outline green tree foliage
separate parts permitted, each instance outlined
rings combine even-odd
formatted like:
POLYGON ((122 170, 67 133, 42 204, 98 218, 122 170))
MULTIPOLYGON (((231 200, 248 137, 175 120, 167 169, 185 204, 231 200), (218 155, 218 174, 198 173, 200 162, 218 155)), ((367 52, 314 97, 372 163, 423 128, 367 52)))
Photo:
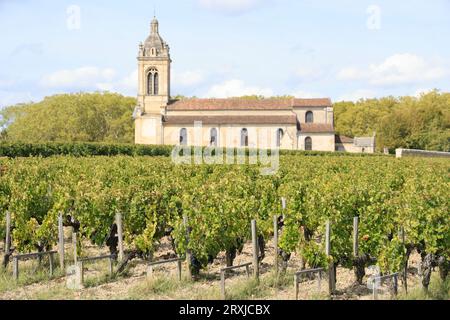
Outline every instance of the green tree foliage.
POLYGON ((132 112, 136 103, 136 99, 112 93, 79 93, 75 94, 65 94, 48 97, 38 103, 22 104, 13 106, 3 109, 0 113, 0 125, 7 128, 2 134, 3 139, 9 141, 16 141, 33 143, 38 142, 49 142, 53 141, 64 142, 80 141, 91 142, 134 142, 134 134, 132 112))
MULTIPOLYGON (((75 141, 94 142, 134 142, 134 134, 132 112, 136 103, 136 99, 111 93, 80 93, 60 95, 45 98, 42 102, 12 106, 0 111, 0 126, 7 129, 0 132, 0 140, 12 142, 71 142, 75 141)), ((420 97, 390 97, 362 100, 355 102, 338 102, 334 104, 336 132, 343 135, 354 136, 371 136, 375 131, 377 135, 377 145, 380 151, 384 146, 393 149, 399 147, 446 151, 450 151, 450 94, 433 91, 420 97)), ((263 99, 263 96, 242 96, 241 99, 263 99)), ((273 98, 293 98, 290 96, 279 96, 273 98)), ((188 99, 180 95, 173 99, 188 99)))
POLYGON ((379 148, 387 147, 392 149, 398 147, 444 151, 450 151, 450 93, 441 93, 435 90, 418 98, 412 97, 403 97, 397 98, 391 97, 376 99, 361 100, 355 103, 351 102, 334 103, 336 131, 340 134, 351 136, 357 136, 372 135, 375 131, 377 135, 377 144, 379 148))

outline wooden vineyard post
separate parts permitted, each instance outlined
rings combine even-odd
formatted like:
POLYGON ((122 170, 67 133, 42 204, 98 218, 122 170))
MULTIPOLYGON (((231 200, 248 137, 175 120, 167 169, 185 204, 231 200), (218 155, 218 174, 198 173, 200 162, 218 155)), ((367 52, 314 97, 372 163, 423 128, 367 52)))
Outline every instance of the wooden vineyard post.
POLYGON ((10 253, 11 237, 11 215, 9 211, 7 211, 6 214, 6 229, 5 248, 5 254, 9 254, 10 253))
POLYGON ((423 284, 423 272, 421 259, 420 261, 419 259, 417 267, 419 279, 419 281, 421 285, 423 291, 426 291, 426 289, 424 285, 423 284))
POLYGON ((257 227, 256 220, 252 220, 251 223, 252 240, 253 258, 253 267, 254 275, 255 279, 259 282, 259 271, 258 252, 258 244, 257 227))
POLYGON ((359 256, 359 216, 358 218, 357 216, 353 218, 353 266, 357 281, 362 283, 362 278, 365 274, 364 269, 365 271, 364 265, 359 256))
POLYGON ((358 258, 359 254, 359 219, 358 217, 354 217, 353 224, 353 254, 355 258, 358 258))
POLYGON ((318 291, 320 294, 321 290, 322 274, 322 273, 321 271, 319 272, 318 273, 318 291))
POLYGON ((50 275, 52 278, 54 271, 54 260, 53 253, 50 253, 49 256, 49 267, 50 275))
MULTIPOLYGON (((330 296, 334 294, 335 290, 335 281, 334 266, 334 262, 332 262, 329 267, 328 273, 329 287, 329 292, 330 296)), ((331 238, 330 240, 331 232, 330 221, 327 221, 326 226, 326 245, 325 249, 328 260, 330 260, 331 246, 331 238)))
POLYGON ((182 264, 181 260, 178 260, 177 263, 177 276, 179 281, 183 280, 182 279, 182 264))
POLYGON ((154 273, 154 271, 153 273, 154 269, 153 266, 149 266, 147 269, 147 277, 152 278, 154 273))
POLYGON ((393 279, 393 292, 396 297, 398 293, 398 275, 396 274, 394 274, 393 279))
POLYGON ((61 270, 64 270, 64 237, 63 220, 62 213, 60 213, 58 217, 58 250, 59 262, 61 270))
POLYGON ((373 300, 378 300, 378 283, 375 281, 374 280, 372 291, 373 289, 373 300))
POLYGON ((325 271, 325 269, 321 268, 317 268, 313 269, 307 269, 299 271, 294 274, 294 283, 295 295, 295 299, 298 300, 299 292, 299 284, 301 281, 302 276, 314 276, 317 272, 317 280, 318 292, 322 291, 321 290, 321 279, 322 281, 321 273, 325 271))
POLYGON ((326 236, 325 242, 326 240, 325 247, 325 252, 328 257, 330 254, 330 223, 328 220, 326 223, 326 233, 325 238, 326 236))
POLYGON ((76 265, 77 265, 80 271, 80 275, 79 273, 80 278, 78 282, 81 284, 81 287, 84 283, 84 265, 83 261, 78 261, 76 265))
POLYGON ((250 278, 250 270, 248 265, 245 267, 246 269, 247 278, 250 278))
POLYGON ((220 274, 221 282, 221 294, 222 300, 226 300, 225 283, 225 272, 223 271, 222 270, 220 274))
POLYGON ((109 262, 109 275, 112 276, 113 274, 113 267, 114 259, 112 255, 108 260, 109 262))
POLYGON ((124 256, 123 237, 123 231, 122 218, 122 214, 118 212, 117 214, 116 212, 116 224, 117 228, 118 244, 119 249, 118 258, 119 262, 123 261, 124 256))
POLYGON ((188 218, 185 214, 185 216, 183 216, 183 220, 184 226, 186 230, 186 254, 187 270, 188 278, 190 281, 192 277, 191 266, 191 252, 189 248, 188 249, 190 238, 190 230, 188 224, 188 218))
POLYGON ((275 255, 274 259, 275 269, 275 274, 278 278, 279 268, 278 263, 279 259, 278 257, 279 253, 278 246, 278 217, 276 214, 273 219, 274 229, 274 255, 275 255))
POLYGON ((5 232, 6 232, 5 242, 5 246, 4 251, 5 251, 4 262, 3 261, 4 268, 6 268, 9 261, 10 252, 11 248, 11 215, 9 211, 6 211, 6 228, 5 232))
POLYGON ((78 260, 77 257, 77 234, 73 229, 72 236, 72 242, 73 254, 74 264, 76 265, 78 260))
POLYGON ((13 276, 14 280, 16 280, 17 281, 19 277, 19 261, 17 257, 13 257, 13 276))
MULTIPOLYGON (((408 292, 407 279, 407 267, 408 261, 406 256, 405 258, 404 265, 404 269, 402 273, 403 287, 406 294, 408 292)), ((405 248, 405 231, 403 225, 400 230, 400 234, 402 243, 404 248, 405 248)))

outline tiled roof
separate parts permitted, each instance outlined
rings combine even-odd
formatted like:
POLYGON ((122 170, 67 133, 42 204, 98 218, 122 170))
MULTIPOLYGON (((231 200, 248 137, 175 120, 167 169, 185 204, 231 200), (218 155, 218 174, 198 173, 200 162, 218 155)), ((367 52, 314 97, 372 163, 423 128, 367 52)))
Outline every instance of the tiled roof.
POLYGON ((326 107, 331 106, 331 99, 272 99, 253 99, 231 98, 229 99, 184 99, 171 101, 167 107, 167 110, 171 111, 192 110, 291 110, 296 107, 326 107))
POLYGON ((334 128, 332 124, 328 124, 308 123, 301 123, 300 126, 300 131, 303 133, 317 133, 334 132, 334 128))
POLYGON ((226 116, 219 115, 215 116, 168 116, 164 117, 164 124, 183 125, 194 125, 194 121, 201 121, 203 125, 220 124, 235 124, 239 125, 246 124, 254 124, 293 125, 297 125, 297 120, 295 115, 281 116, 273 116, 271 115, 267 116, 263 115, 251 116, 226 116))
POLYGON ((293 107, 331 107, 332 105, 331 100, 328 98, 315 98, 311 99, 294 99, 294 102, 293 107))
POLYGON ((353 143, 353 138, 347 137, 348 136, 339 135, 335 135, 335 143, 353 143))

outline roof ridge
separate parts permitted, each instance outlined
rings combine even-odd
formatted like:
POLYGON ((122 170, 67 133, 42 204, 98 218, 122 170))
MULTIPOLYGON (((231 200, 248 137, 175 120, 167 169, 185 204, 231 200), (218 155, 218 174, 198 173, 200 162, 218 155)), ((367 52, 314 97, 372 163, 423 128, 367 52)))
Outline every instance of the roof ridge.
POLYGON ((205 124, 217 123, 228 124, 271 124, 288 124, 294 126, 297 124, 297 119, 295 115, 254 115, 250 116, 246 115, 175 115, 171 116, 165 116, 163 121, 167 124, 186 124, 193 123, 196 121, 201 121, 205 124))
POLYGON ((273 97, 258 99, 251 99, 243 97, 235 97, 233 98, 192 98, 173 100, 168 104, 168 110, 242 110, 246 109, 263 110, 286 110, 301 107, 324 107, 331 106, 331 102, 329 98, 318 98, 306 99, 282 97, 273 97))
POLYGON ((304 100, 311 101, 324 100, 331 101, 331 98, 327 97, 319 98, 311 98, 291 97, 293 98, 287 97, 274 97, 252 98, 248 98, 244 97, 229 97, 225 98, 209 97, 204 98, 194 97, 187 97, 180 99, 176 100, 185 100, 183 101, 190 100, 235 100, 254 101, 275 100, 283 100, 287 101, 304 100))

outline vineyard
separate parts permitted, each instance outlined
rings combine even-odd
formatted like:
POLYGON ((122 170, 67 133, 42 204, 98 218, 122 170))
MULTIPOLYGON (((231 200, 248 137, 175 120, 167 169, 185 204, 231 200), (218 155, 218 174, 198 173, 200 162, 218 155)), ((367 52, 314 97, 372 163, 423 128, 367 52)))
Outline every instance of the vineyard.
MULTIPOLYGON (((352 157, 281 155, 280 168, 275 175, 263 176, 256 165, 175 165, 166 157, 123 156, 78 158, 63 156, 44 158, 21 158, 0 160, 0 237, 5 240, 6 211, 11 214, 12 244, 15 253, 42 252, 53 250, 58 244, 58 216, 62 213, 64 226, 73 228, 80 238, 80 256, 87 241, 98 246, 107 246, 111 254, 118 254, 118 245, 113 235, 117 228, 115 217, 120 212, 123 219, 123 239, 126 253, 121 267, 134 259, 151 260, 163 238, 170 239, 173 251, 180 257, 190 254, 190 270, 194 279, 220 254, 225 254, 227 266, 231 266, 251 236, 250 221, 256 220, 258 227, 259 261, 265 260, 265 247, 274 234, 273 217, 278 214, 280 271, 285 272, 294 253, 301 258, 301 268, 334 268, 338 266, 354 270, 356 282, 362 283, 366 268, 371 265, 378 265, 383 275, 404 270, 412 252, 420 253, 424 287, 428 287, 432 270, 438 267, 441 279, 446 279, 450 266, 450 176, 450 162, 440 159, 396 159, 389 157, 352 157), (353 223, 355 217, 359 218, 358 255, 354 256, 353 223), (325 252, 325 228, 328 220, 331 226, 331 248, 328 256, 325 252), (286 199, 284 208, 281 198, 286 199), (187 216, 188 224, 182 222, 187 216)), ((9 256, 5 254, 4 265, 8 263, 9 256)))

